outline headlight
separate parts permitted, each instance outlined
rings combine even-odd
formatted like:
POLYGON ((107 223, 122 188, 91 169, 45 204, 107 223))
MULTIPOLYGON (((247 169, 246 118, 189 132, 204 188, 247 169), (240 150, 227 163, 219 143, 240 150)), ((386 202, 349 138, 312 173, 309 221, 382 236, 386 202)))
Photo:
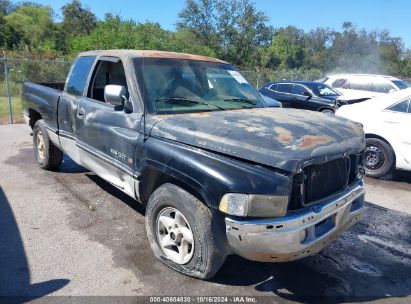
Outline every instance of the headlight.
POLYGON ((286 214, 288 205, 289 197, 286 196, 247 194, 229 193, 224 195, 220 202, 219 209, 221 211, 228 214, 237 216, 264 217, 281 217, 286 214))

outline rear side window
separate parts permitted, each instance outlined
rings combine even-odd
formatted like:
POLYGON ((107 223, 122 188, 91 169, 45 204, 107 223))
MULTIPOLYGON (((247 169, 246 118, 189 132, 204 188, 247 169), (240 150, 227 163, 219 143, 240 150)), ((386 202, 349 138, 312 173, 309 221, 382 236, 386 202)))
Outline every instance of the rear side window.
POLYGON ((293 92, 292 91, 292 84, 278 84, 277 89, 278 92, 289 93, 293 92))
POLYGON ((375 92, 384 93, 388 93, 392 90, 395 90, 395 88, 388 82, 383 81, 379 80, 375 80, 373 83, 373 91, 375 92))
POLYGON ((344 85, 344 88, 356 90, 372 91, 372 82, 365 79, 359 78, 355 78, 351 80, 350 81, 349 83, 346 88, 344 85))
POLYGON ((395 112, 408 113, 411 111, 410 106, 410 99, 407 99, 392 106, 387 109, 395 112))
POLYGON ((84 95, 83 93, 89 73, 92 66, 96 57, 94 56, 86 56, 82 57, 79 57, 74 64, 70 75, 67 81, 66 92, 73 95, 78 96, 84 95))
POLYGON ((346 81, 346 79, 338 79, 334 81, 331 86, 334 88, 342 88, 346 81))

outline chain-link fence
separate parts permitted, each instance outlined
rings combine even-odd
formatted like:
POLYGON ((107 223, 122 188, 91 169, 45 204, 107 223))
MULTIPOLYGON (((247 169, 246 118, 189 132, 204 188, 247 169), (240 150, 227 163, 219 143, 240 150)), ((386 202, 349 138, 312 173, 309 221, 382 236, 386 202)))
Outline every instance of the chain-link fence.
POLYGON ((53 60, 54 61, 44 60, 12 59, 7 58, 0 58, 0 124, 7 123, 14 123, 22 121, 21 96, 22 85, 24 81, 43 82, 64 82, 70 68, 72 62, 53 60))

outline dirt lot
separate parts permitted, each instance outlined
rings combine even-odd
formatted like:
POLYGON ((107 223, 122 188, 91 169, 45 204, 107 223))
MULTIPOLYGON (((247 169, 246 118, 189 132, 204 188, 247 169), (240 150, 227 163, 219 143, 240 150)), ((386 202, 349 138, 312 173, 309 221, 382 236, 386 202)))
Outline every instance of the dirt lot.
POLYGON ((178 274, 164 266, 153 257, 146 238, 144 223, 144 210, 135 202, 101 179, 65 158, 61 172, 48 172, 40 170, 35 164, 28 127, 21 125, 0 125, 0 228, 0 296, 27 296, 31 299, 44 300, 43 296, 114 296, 165 295, 196 296, 234 295, 265 296, 257 299, 276 303, 291 302, 311 302, 319 296, 327 296, 330 302, 411 302, 411 174, 398 172, 384 180, 367 180, 367 207, 365 219, 320 254, 299 261, 280 264, 270 264, 250 262, 236 256, 229 257, 222 269, 215 278, 209 281, 201 281, 178 274))

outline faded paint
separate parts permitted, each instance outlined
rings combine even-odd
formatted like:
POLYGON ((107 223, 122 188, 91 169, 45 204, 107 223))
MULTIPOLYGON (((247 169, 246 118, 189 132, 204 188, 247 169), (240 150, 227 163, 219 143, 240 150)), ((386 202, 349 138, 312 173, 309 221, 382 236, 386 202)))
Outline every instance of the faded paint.
POLYGON ((99 50, 95 51, 89 51, 80 53, 79 56, 102 56, 125 57, 136 57, 159 58, 182 59, 189 60, 204 61, 222 63, 226 63, 226 62, 215 58, 204 56, 195 55, 184 53, 171 52, 150 50, 99 50))
POLYGON ((274 130, 278 135, 277 139, 278 138, 282 143, 290 143, 293 139, 292 133, 288 130, 284 128, 280 127, 275 127, 274 130))
POLYGON ((332 137, 325 135, 317 136, 309 135, 305 135, 307 136, 303 136, 302 140, 298 145, 299 148, 302 149, 309 149, 315 147, 315 146, 324 145, 333 141, 334 141, 332 137))
POLYGON ((293 172, 297 172, 301 164, 309 160, 320 158, 330 155, 342 153, 359 153, 365 148, 364 134, 360 125, 338 117, 311 112, 291 109, 280 109, 256 108, 243 110, 227 111, 216 111, 204 113, 171 115, 166 116, 156 115, 153 124, 151 135, 174 140, 196 147, 201 148, 254 162, 259 163, 293 172))

